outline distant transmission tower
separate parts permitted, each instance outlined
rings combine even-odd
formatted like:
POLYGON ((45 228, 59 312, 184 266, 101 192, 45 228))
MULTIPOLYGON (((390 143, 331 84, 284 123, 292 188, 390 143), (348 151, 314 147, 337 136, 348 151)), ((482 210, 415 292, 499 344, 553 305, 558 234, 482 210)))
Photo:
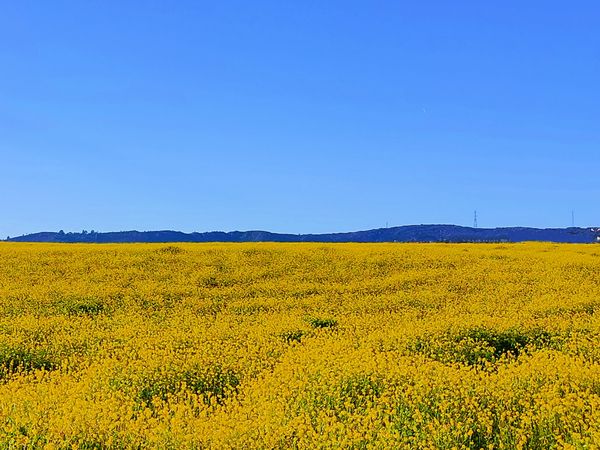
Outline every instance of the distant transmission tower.
POLYGON ((478 227, 477 214, 477 210, 474 211, 473 227, 476 228, 478 227))
POLYGON ((575 227, 574 212, 574 210, 572 210, 571 218, 572 220, 571 219, 572 225, 572 227, 575 227))

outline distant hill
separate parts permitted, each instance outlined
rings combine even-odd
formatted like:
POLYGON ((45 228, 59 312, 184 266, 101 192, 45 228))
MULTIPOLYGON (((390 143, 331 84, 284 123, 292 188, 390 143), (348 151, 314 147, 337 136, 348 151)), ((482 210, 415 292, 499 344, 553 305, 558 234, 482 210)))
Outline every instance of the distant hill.
POLYGON ((452 225, 412 225, 351 232, 319 234, 283 234, 264 231, 203 232, 186 233, 175 231, 125 231, 100 233, 94 232, 82 233, 42 232, 10 238, 9 241, 20 242, 92 243, 211 242, 509 242, 540 241, 570 243, 586 243, 597 242, 600 238, 600 228, 555 228, 545 229, 521 227, 495 228, 475 228, 452 225))

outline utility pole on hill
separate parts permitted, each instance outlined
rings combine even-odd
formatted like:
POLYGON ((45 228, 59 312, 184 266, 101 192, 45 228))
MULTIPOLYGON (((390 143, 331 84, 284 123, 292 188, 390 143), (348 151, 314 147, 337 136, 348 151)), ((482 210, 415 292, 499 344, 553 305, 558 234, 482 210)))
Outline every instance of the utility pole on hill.
POLYGON ((477 210, 475 210, 474 213, 473 227, 476 228, 478 228, 477 214, 477 210))

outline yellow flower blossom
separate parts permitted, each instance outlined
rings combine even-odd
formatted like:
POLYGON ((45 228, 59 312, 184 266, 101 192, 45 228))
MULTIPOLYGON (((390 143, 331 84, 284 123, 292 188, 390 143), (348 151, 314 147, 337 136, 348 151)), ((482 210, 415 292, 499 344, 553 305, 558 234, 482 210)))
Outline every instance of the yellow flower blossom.
POLYGON ((600 438, 600 245, 514 244, 133 244, 113 245, 0 243, 0 448, 127 448, 430 449, 599 448, 600 438))

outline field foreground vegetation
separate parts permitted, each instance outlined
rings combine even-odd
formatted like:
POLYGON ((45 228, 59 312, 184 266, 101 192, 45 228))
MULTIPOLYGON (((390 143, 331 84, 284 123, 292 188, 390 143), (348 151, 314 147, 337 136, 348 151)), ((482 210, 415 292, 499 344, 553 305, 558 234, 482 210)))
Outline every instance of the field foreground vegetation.
POLYGON ((600 246, 537 243, 519 244, 179 244, 89 245, 4 243, 0 245, 0 448, 237 448, 286 449, 474 448, 497 449, 598 448, 600 441, 600 246))

